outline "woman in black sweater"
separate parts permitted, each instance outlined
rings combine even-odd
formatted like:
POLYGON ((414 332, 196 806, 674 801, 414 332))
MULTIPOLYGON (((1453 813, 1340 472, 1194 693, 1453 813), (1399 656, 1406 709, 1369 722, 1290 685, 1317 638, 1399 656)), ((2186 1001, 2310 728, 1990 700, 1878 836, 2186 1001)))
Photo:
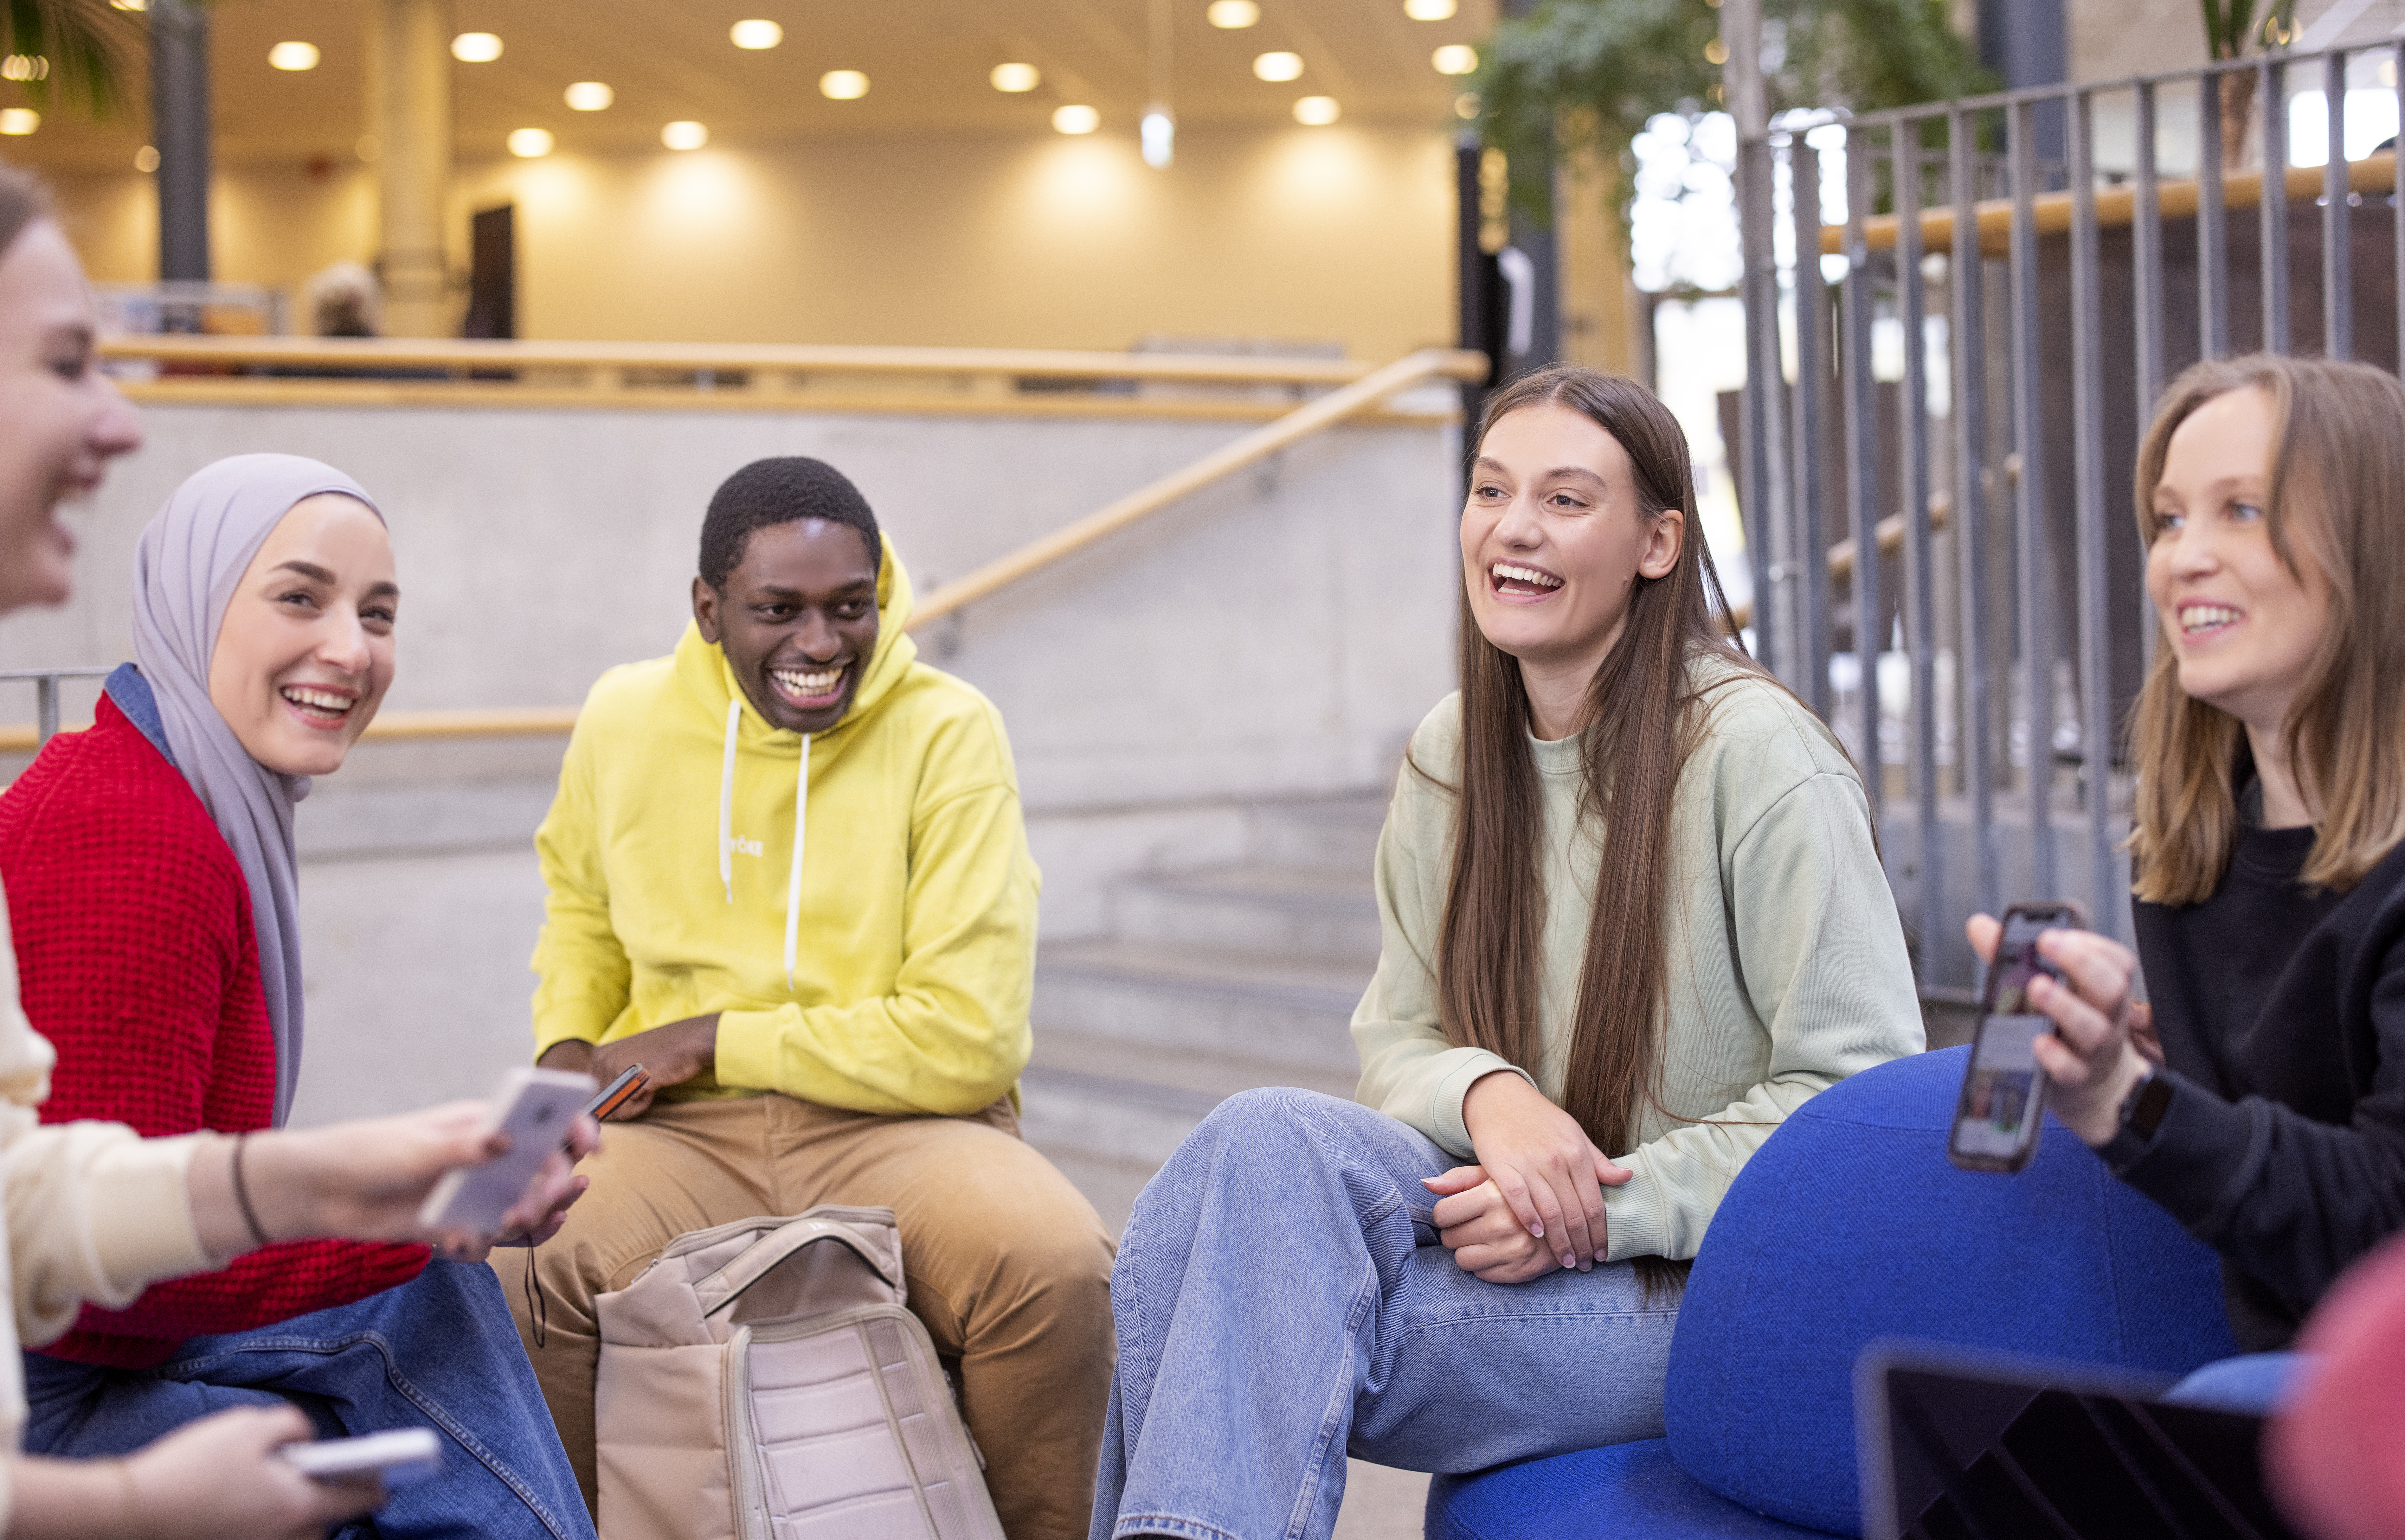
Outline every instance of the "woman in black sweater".
MULTIPOLYGON (((2365 365, 2257 357, 2200 365, 2173 383, 2143 446, 2135 485, 2149 595, 2161 625, 2156 659, 2135 711, 2135 953, 2101 935, 2056 931, 2039 942, 2069 987, 2040 980, 2031 998, 2057 1025, 2036 1052, 2054 1086, 2054 1110, 2116 1172, 2221 1253, 2230 1326, 2249 1353, 2279 1351, 2339 1273, 2405 1225, 2405 385, 2365 365), (2153 1005, 2131 1004, 2141 961, 2153 1005)), ((1971 922, 1973 946, 1992 957, 1997 923, 1984 916, 1971 922)))

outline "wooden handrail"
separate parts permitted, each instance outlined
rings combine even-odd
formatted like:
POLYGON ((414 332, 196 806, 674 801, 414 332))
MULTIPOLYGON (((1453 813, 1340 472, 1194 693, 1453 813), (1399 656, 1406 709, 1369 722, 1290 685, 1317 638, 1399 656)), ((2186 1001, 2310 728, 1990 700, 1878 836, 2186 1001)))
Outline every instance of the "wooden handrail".
MULTIPOLYGON (((383 742, 444 740, 501 737, 562 735, 572 728, 580 710, 576 707, 384 712, 362 734, 366 740, 383 742)), ((37 747, 35 727, 25 724, 0 725, 0 753, 30 752, 37 747)), ((90 723, 78 723, 64 730, 73 731, 90 723)))
POLYGON ((1099 379, 1229 385, 1267 384, 1341 385, 1364 378, 1372 366, 1356 359, 1055 350, 623 342, 162 335, 108 337, 100 344, 105 357, 184 365, 274 367, 359 371, 440 369, 467 372, 512 370, 718 371, 742 373, 946 376, 988 375, 1054 380, 1099 379))
POLYGON ((1367 412, 1396 392, 1432 378, 1483 381, 1489 367, 1484 354, 1456 350, 1427 349, 1413 353, 1240 438, 1222 448, 1118 499, 1101 510, 933 592, 912 616, 907 627, 913 631, 982 598, 1162 510, 1196 491, 1347 418, 1367 412))
MULTIPOLYGON (((1884 555, 1901 548, 1908 531, 1905 515, 1899 512, 1878 521, 1873 529, 1878 550, 1884 555)), ((1851 538, 1833 543, 1826 558, 1831 578, 1843 579, 1851 575, 1856 558, 1855 541, 1851 538)), ((1945 527, 1951 511, 1950 495, 1939 491, 1929 497, 1930 523, 1933 530, 1945 527)), ((1751 623, 1754 605, 1749 603, 1731 606, 1729 613, 1732 629, 1740 629, 1751 623)))
MULTIPOLYGON (((2014 203, 2010 198, 1980 201, 1973 206, 1983 251, 2002 251, 2008 243, 2014 203)), ((2363 193, 2393 191, 2395 184, 2395 152, 2384 152, 2346 163, 2349 189, 2363 193)), ((2063 232, 2072 227, 2073 195, 2068 190, 2036 194, 2032 200, 2036 230, 2042 234, 2063 232)), ((2126 184, 2096 190, 2096 215, 2099 227, 2127 226, 2134 220, 2135 189, 2126 184)), ((2159 212, 2163 218, 2192 216, 2197 210, 2200 184, 2192 178, 2157 183, 2159 212)), ((2263 173, 2258 171, 2229 171, 2223 180, 2224 206, 2233 209, 2260 206, 2263 173)), ((1920 216, 1923 250, 1940 252, 1949 250, 1955 224, 1952 207, 1926 209, 1920 216)), ((2323 190, 2324 170, 2317 167, 2290 167, 2285 174, 2286 193, 2293 204, 2312 203, 2323 190)), ((1894 250, 1897 242, 1898 217, 1891 213, 1864 219, 1864 236, 1871 250, 1894 250)), ((1847 231, 1845 226, 1823 226, 1820 242, 1824 254, 1843 254, 1847 231)))

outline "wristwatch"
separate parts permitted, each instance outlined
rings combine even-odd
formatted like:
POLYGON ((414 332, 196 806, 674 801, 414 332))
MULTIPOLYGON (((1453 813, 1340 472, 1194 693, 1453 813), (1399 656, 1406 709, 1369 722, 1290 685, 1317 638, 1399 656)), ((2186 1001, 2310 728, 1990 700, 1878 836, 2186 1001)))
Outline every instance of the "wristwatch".
POLYGON ((2123 1099, 2119 1109, 2119 1126, 2142 1141, 2149 1141, 2162 1120, 2173 1097, 2172 1083, 2150 1067, 2123 1099))

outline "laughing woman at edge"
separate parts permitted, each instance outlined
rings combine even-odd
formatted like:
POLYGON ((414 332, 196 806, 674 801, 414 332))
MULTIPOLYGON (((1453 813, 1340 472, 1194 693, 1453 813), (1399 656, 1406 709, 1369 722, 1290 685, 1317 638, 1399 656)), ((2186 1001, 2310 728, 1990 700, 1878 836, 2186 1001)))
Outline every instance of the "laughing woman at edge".
POLYGON ((1092 1535, 1327 1536, 1342 1500, 1346 1453, 1410 1470, 1454 1472, 1662 1434, 1663 1375, 1683 1276, 1722 1197, 1748 1156, 1804 1099, 1848 1075, 1924 1046, 1913 978, 1856 770, 1825 727, 1724 637, 1719 581, 1692 523, 1694 486, 1682 431, 1655 397, 1624 379, 1565 365, 1521 378, 1491 399, 1461 519, 1463 684, 1415 732, 1378 845, 1381 961, 1352 1024, 1363 1068, 1357 1104, 1297 1090, 1249 1091, 1220 1105, 1138 1198, 1113 1275, 1119 1352, 1092 1535))

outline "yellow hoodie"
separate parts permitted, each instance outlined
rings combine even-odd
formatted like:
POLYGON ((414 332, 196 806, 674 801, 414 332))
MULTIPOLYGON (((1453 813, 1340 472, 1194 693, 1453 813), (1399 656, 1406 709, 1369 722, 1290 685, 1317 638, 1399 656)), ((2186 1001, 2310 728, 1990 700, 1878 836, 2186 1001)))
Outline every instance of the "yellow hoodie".
POLYGON ((773 1091, 828 1106, 879 1113, 968 1114, 1010 1093, 1032 1051, 1029 1022, 1039 875, 1026 847, 1012 759, 998 711, 971 686, 920 662, 903 628, 912 608, 908 581, 888 541, 878 583, 879 636, 853 702, 837 726, 809 738, 770 726, 743 696, 721 651, 690 625, 672 656, 611 669, 593 687, 569 745, 555 802, 536 838, 548 893, 546 920, 533 958, 536 1054, 566 1039, 602 1043, 698 1015, 721 1012, 714 1071, 667 1093, 675 1097, 723 1097, 773 1091), (789 926, 788 890, 800 896, 789 926))

